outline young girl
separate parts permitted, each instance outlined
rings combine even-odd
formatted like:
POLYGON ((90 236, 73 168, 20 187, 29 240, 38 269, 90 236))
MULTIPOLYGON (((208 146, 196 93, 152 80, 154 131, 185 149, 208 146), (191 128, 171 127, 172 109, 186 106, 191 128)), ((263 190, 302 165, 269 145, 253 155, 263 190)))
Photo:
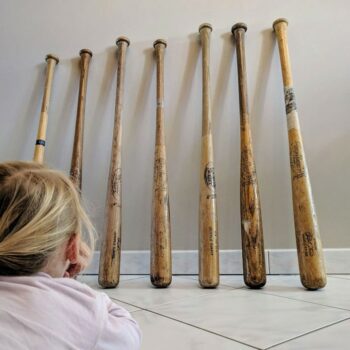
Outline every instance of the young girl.
POLYGON ((140 348, 140 332, 137 324, 126 310, 113 303, 106 294, 97 292, 69 277, 73 277, 86 266, 93 244, 93 227, 81 205, 78 193, 69 179, 63 174, 34 163, 18 162, 0 163, 0 350, 24 349, 49 350, 77 349, 81 350, 124 349, 132 350, 140 348), (82 232, 88 233, 90 247, 83 241, 82 232))

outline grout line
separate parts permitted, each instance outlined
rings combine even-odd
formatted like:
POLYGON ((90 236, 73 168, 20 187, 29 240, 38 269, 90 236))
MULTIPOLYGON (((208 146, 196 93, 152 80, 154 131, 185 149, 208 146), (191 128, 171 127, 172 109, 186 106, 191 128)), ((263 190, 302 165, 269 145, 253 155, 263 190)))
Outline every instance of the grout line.
MULTIPOLYGON (((146 307, 155 307, 173 304, 179 302, 180 302, 185 299, 190 298, 185 296, 180 298, 158 304, 153 304, 146 307)), ((135 307, 149 311, 149 309, 146 309, 143 307, 135 305, 120 299, 118 299, 107 294, 109 297, 110 298, 130 305, 135 307)), ((229 292, 233 292, 242 288, 244 288, 244 286, 240 288, 223 289, 222 292, 227 293, 229 292)), ((207 292, 209 293, 204 293, 196 296, 196 297, 204 297, 213 295, 213 293, 207 292)), ((203 289, 197 288, 201 290, 203 289)), ((191 296, 191 297, 195 297, 195 296, 191 296)))
MULTIPOLYGON (((350 278, 345 278, 338 275, 340 274, 335 275, 337 276, 333 275, 327 275, 327 277, 339 279, 346 280, 350 281, 350 278)), ((349 274, 344 274, 344 276, 349 276, 349 274)))
POLYGON ((279 343, 273 345, 269 347, 264 349, 265 350, 267 350, 275 348, 281 345, 292 341, 296 339, 304 337, 310 334, 318 332, 322 330, 333 326, 339 324, 348 320, 350 320, 350 317, 343 319, 332 323, 321 327, 308 332, 303 334, 289 339, 279 343))
POLYGON ((133 312, 141 311, 145 311, 174 321, 200 330, 229 340, 249 347, 250 348, 258 350, 262 350, 262 348, 257 347, 241 341, 229 337, 201 327, 180 320, 169 316, 164 315, 155 311, 143 308, 140 308, 140 310, 136 310, 133 312))
POLYGON ((130 315, 131 314, 141 311, 146 311, 143 309, 138 308, 137 310, 129 311, 130 315))
MULTIPOLYGON (((140 276, 132 278, 125 280, 120 280, 118 286, 117 286, 114 288, 105 288, 101 287, 98 283, 98 280, 96 286, 92 286, 90 285, 85 281, 79 280, 79 277, 90 276, 96 276, 97 278, 97 275, 88 275, 84 274, 86 275, 79 275, 78 279, 76 280, 79 282, 86 285, 92 289, 99 292, 103 292, 107 294, 109 296, 107 292, 106 291, 120 288, 120 284, 128 281, 140 279, 144 278, 144 276, 140 276)), ((128 276, 130 276, 129 274, 128 276)))
MULTIPOLYGON (((109 296, 110 299, 115 300, 121 302, 125 304, 127 304, 131 306, 135 307, 141 310, 145 310, 144 308, 136 305, 129 302, 126 302, 120 299, 118 299, 114 297, 109 296)), ((140 310, 136 310, 134 311, 138 311, 140 310)))
POLYGON ((251 291, 262 295, 264 294, 282 298, 291 300, 296 301, 303 302, 315 305, 323 306, 324 307, 331 308, 339 310, 346 311, 350 313, 350 309, 347 309, 339 307, 327 305, 321 303, 309 301, 301 299, 298 299, 291 297, 281 295, 272 293, 267 291, 261 290, 256 290, 252 289, 251 291))
MULTIPOLYGON (((124 282, 131 280, 134 280, 143 278, 147 276, 148 275, 138 275, 134 274, 136 275, 119 275, 122 276, 136 276, 125 280, 120 280, 119 283, 124 282)), ((79 277, 82 278, 86 277, 86 276, 90 277, 91 276, 96 276, 94 277, 98 278, 98 275, 96 274, 82 274, 78 276, 78 280, 79 282, 79 277)), ((86 282, 80 281, 81 283, 85 283, 86 282)), ((104 288, 101 288, 101 289, 105 289, 104 288)), ((118 287, 119 286, 115 287, 118 288, 118 287)), ((106 289, 108 289, 109 288, 105 288, 106 289)))

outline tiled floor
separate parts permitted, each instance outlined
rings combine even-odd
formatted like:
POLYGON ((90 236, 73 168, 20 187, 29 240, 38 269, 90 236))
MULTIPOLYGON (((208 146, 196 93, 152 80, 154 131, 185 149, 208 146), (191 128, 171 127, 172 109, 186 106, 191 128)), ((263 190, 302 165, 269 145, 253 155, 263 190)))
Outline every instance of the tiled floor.
POLYGON ((281 350, 293 349, 342 350, 350 349, 350 275, 330 275, 325 289, 317 291, 308 291, 302 288, 298 276, 268 276, 267 286, 261 290, 250 290, 245 287, 241 276, 221 276, 221 286, 214 290, 199 288, 196 276, 174 276, 171 286, 166 289, 157 289, 151 286, 148 276, 122 276, 119 286, 115 289, 100 290, 97 283, 97 276, 80 276, 79 280, 86 283, 95 289, 105 292, 118 304, 128 309, 139 323, 143 333, 142 350, 168 349, 185 350, 189 349, 200 350, 272 349, 281 350))

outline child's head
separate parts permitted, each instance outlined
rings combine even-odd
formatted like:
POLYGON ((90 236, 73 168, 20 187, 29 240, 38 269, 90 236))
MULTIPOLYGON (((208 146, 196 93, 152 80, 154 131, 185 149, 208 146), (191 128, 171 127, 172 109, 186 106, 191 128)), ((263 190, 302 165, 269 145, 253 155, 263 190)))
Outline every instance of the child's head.
POLYGON ((56 254, 61 247, 67 250, 67 245, 73 236, 76 243, 82 234, 83 230, 88 233, 91 249, 93 244, 93 227, 80 203, 80 198, 72 182, 61 172, 49 169, 39 164, 26 162, 10 162, 0 164, 0 275, 30 275, 43 270, 52 256, 56 254))

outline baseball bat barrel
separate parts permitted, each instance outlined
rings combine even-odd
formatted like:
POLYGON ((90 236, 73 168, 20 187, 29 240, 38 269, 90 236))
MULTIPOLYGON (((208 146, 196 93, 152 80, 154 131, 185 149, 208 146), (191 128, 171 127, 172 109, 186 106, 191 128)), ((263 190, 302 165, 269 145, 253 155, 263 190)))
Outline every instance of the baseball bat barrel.
POLYGON ((72 154, 70 174, 71 180, 81 192, 82 174, 83 142, 84 128, 85 108, 86 102, 86 95, 88 79, 89 65, 92 55, 93 55, 91 51, 87 49, 82 49, 80 52, 81 59, 80 62, 80 79, 78 101, 76 120, 74 141, 72 154))
POLYGON ((46 134, 48 119, 48 114, 51 92, 52 85, 54 72, 56 66, 59 62, 59 58, 49 53, 46 57, 47 66, 45 84, 41 110, 39 124, 35 146, 33 161, 37 162, 41 164, 44 162, 44 157, 46 141, 46 134))
POLYGON ((297 111, 290 59, 289 54, 287 36, 287 29, 288 23, 286 19, 277 19, 273 24, 273 28, 277 38, 284 87, 285 103, 287 118, 289 146, 292 190, 293 206, 295 229, 297 248, 299 267, 301 281, 304 287, 312 290, 321 288, 325 286, 327 281, 324 262, 322 246, 311 188, 310 180, 305 156, 297 111))
POLYGON ((199 225, 199 283, 204 288, 214 288, 218 286, 219 282, 219 259, 218 236, 218 227, 216 197, 216 188, 213 149, 211 118, 210 85, 210 37, 212 29, 210 24, 204 23, 199 28, 200 39, 202 47, 202 125, 201 148, 200 182, 199 225))
POLYGON ((105 236, 102 244, 99 268, 99 276, 98 280, 100 285, 104 288, 113 288, 117 286, 119 282, 120 272, 121 241, 121 209, 122 205, 121 200, 122 179, 121 174, 122 167, 121 160, 121 147, 122 127, 121 123, 122 105, 124 90, 124 82, 125 70, 126 52, 130 42, 126 37, 119 37, 116 42, 118 48, 117 53, 117 80, 114 124, 110 166, 108 180, 106 206, 106 223, 105 236))
POLYGON ((232 33, 235 39, 237 54, 238 84, 239 90, 240 114, 241 155, 240 182, 241 232, 244 280, 246 285, 252 288, 259 288, 265 285, 266 281, 266 274, 264 250, 263 230, 260 205, 260 199, 254 158, 249 116, 247 88, 247 81, 245 51, 245 33, 248 27, 243 23, 237 23, 232 28, 232 33))
POLYGON ((151 267, 150 276, 152 284, 157 287, 164 288, 171 284, 172 277, 171 254, 171 234, 170 219, 169 196, 167 177, 166 152, 164 122, 164 53, 167 45, 166 41, 159 39, 154 42, 154 46, 157 69, 157 95, 156 124, 155 155, 154 160, 153 194, 152 205, 151 249, 151 267))

